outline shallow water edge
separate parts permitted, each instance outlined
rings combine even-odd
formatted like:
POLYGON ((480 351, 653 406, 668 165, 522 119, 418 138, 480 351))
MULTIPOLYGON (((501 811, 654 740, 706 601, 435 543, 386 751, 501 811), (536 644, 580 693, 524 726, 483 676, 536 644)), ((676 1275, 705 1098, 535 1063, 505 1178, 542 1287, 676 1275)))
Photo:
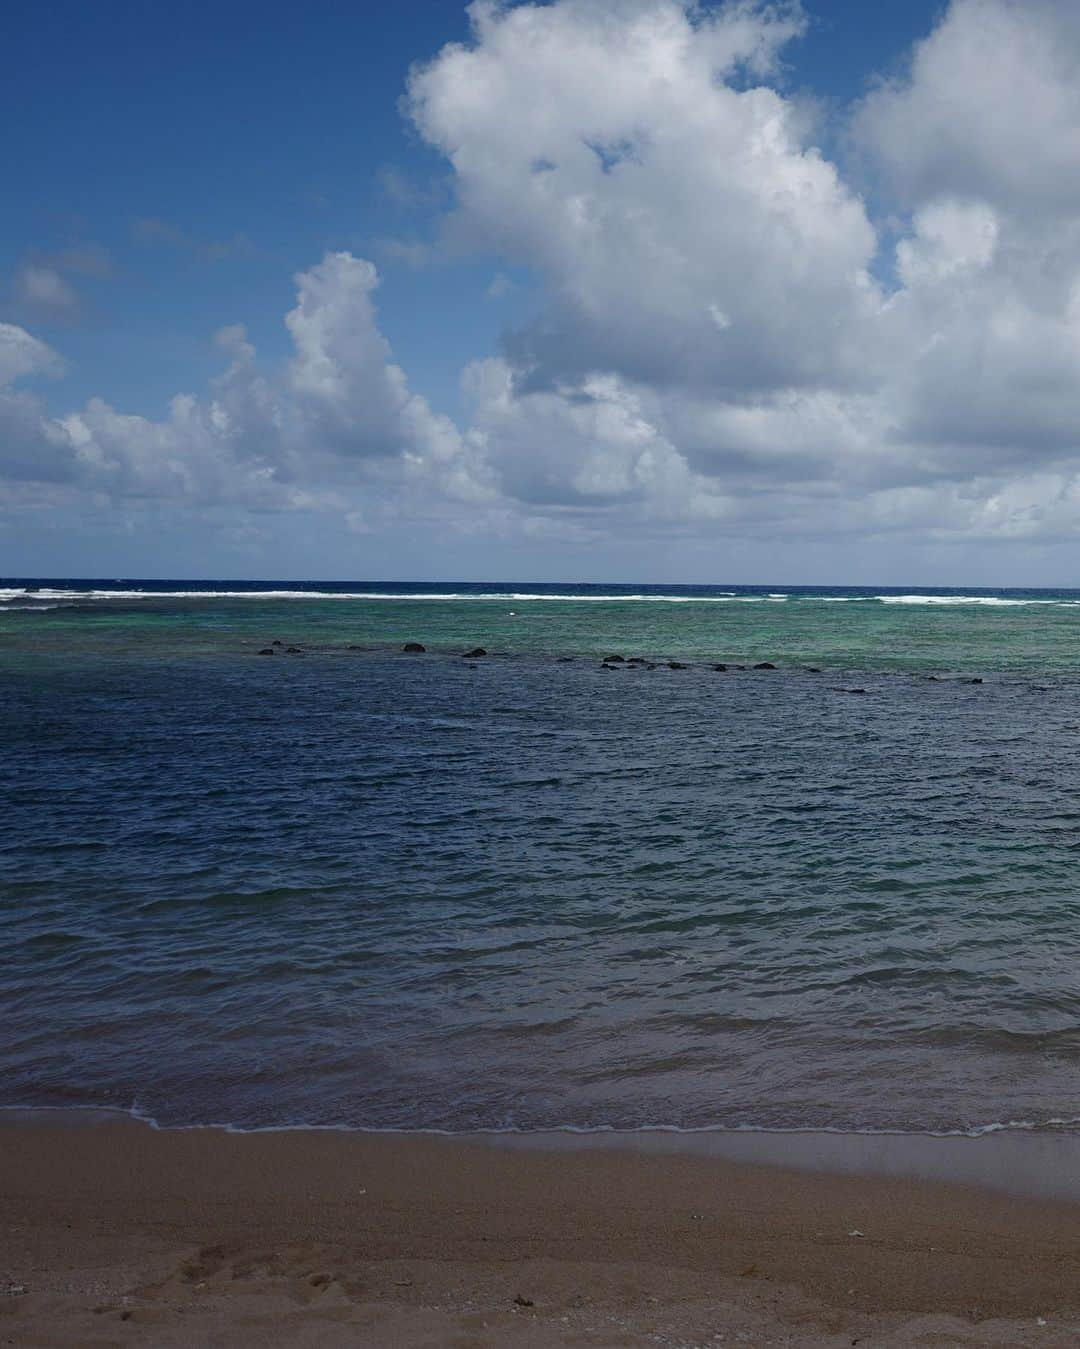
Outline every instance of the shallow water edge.
POLYGON ((133 1113, 101 1107, 69 1108, 0 1107, 0 1130, 40 1127, 81 1129, 126 1124, 168 1134, 204 1132, 238 1135, 291 1134, 389 1135, 403 1139, 441 1139, 451 1143, 506 1150, 565 1152, 569 1154, 627 1152, 657 1157, 689 1157, 739 1166, 780 1168, 791 1171, 962 1186, 1025 1198, 1080 1204, 1080 1135, 1009 1129, 972 1136, 935 1134, 656 1128, 628 1130, 405 1130, 336 1126, 273 1126, 251 1129, 215 1124, 163 1126, 133 1113))

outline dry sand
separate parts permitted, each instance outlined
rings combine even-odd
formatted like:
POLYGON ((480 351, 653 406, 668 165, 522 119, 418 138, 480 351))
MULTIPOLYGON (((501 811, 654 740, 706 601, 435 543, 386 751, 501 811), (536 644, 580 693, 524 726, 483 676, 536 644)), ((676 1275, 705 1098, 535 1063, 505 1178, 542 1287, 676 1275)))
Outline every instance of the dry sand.
POLYGON ((382 1349, 542 1349, 546 1346, 888 1345, 1080 1345, 1080 1206, 943 1184, 785 1169, 621 1145, 581 1148, 505 1147, 489 1141, 306 1131, 237 1135, 217 1130, 157 1131, 129 1120, 72 1124, 69 1117, 0 1118, 0 1345, 81 1347, 170 1346, 378 1346, 382 1349))

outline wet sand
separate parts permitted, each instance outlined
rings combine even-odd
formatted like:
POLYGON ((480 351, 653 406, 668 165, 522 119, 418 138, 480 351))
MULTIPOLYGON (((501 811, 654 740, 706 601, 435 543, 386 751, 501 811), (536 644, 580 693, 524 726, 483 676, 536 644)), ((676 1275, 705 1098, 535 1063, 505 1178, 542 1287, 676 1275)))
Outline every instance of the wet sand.
POLYGON ((1076 1146, 1063 1139, 908 1140, 714 1139, 666 1137, 498 1140, 301 1131, 242 1135, 216 1130, 157 1131, 127 1119, 0 1114, 0 1345, 108 1349, 112 1346, 378 1346, 382 1349, 496 1349, 500 1346, 897 1345, 1074 1345, 1080 1341, 1080 1204, 1039 1195, 1074 1193, 1076 1146), (900 1176, 902 1170, 931 1172, 920 1159, 937 1158, 937 1171, 1004 1187, 994 1189, 900 1176))

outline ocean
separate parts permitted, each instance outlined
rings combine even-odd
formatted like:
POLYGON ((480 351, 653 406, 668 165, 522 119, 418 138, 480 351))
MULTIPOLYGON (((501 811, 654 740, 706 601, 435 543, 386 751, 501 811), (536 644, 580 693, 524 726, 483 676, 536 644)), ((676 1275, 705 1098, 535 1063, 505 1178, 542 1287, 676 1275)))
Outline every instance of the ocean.
POLYGON ((975 1133, 1004 1127, 1080 1132, 1080 592, 772 587, 324 584, 10 578, 0 582, 0 709, 4 770, 0 796, 0 1106, 115 1107, 161 1123, 453 1130, 670 1128, 975 1133))

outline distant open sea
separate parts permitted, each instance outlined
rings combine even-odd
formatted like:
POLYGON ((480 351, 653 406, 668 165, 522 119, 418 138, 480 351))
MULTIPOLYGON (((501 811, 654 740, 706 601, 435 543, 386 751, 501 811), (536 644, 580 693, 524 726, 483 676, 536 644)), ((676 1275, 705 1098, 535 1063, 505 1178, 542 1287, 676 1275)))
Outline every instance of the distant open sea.
POLYGON ((170 1124, 317 1125, 391 1129, 724 1128, 977 1132, 1002 1126, 1080 1131, 1080 591, 694 586, 316 584, 12 578, 0 582, 0 1106, 112 1106, 170 1124))

